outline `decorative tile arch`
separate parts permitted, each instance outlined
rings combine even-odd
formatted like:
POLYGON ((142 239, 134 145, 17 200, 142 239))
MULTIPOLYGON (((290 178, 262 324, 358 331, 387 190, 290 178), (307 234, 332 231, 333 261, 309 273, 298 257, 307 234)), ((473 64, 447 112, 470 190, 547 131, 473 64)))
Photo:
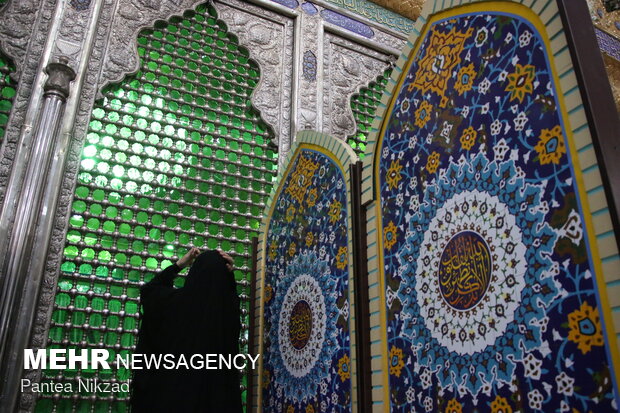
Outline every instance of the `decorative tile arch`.
POLYGON ((619 302, 615 296, 620 265, 615 235, 588 122, 557 2, 531 0, 523 2, 429 1, 397 63, 369 137, 369 155, 364 160, 362 199, 367 207, 373 394, 375 411, 518 411, 563 411, 616 411, 618 407, 618 320, 612 321, 619 302))
POLYGON ((258 411, 295 411, 314 412, 325 411, 352 412, 357 401, 355 390, 355 331, 354 320, 351 185, 350 166, 358 160, 352 149, 340 140, 320 133, 305 131, 299 134, 276 181, 277 185, 267 203, 259 237, 256 306, 258 314, 258 352, 262 357, 256 389, 258 411))

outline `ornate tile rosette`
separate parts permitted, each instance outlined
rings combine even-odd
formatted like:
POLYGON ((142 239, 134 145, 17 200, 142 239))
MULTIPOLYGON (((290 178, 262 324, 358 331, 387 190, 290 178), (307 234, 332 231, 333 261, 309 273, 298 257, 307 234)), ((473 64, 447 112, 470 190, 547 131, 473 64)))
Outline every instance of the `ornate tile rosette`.
POLYGON ((539 209, 543 191, 541 187, 527 184, 524 178, 517 178, 514 161, 488 160, 479 152, 472 160, 463 159, 439 171, 438 179, 426 187, 422 203, 416 208, 408 223, 404 245, 398 253, 402 281, 395 295, 402 302, 404 321, 402 331, 414 344, 412 348, 420 371, 443 371, 437 376, 439 386, 444 389, 451 387, 476 396, 485 385, 490 386, 492 382, 510 384, 517 365, 542 345, 542 334, 548 322, 545 311, 559 294, 553 277, 559 274, 559 267, 549 259, 557 236, 550 226, 544 222, 544 215, 539 209))
POLYGON ((389 412, 432 411, 468 412, 477 411, 618 411, 612 357, 617 358, 614 335, 609 335, 611 313, 605 309, 606 296, 599 250, 608 236, 615 244, 614 234, 592 228, 589 213, 591 198, 582 180, 595 166, 583 170, 578 164, 592 147, 579 95, 556 4, 532 5, 533 10, 510 2, 482 2, 441 12, 444 3, 430 1, 392 78, 388 104, 369 138, 375 157, 365 157, 364 192, 368 207, 370 283, 380 291, 370 299, 378 304, 371 318, 376 355, 387 361, 374 373, 373 387, 383 390, 383 399, 374 407, 389 412))
POLYGON ((262 325, 261 407, 263 411, 301 412, 348 412, 352 410, 353 400, 351 381, 354 373, 352 369, 350 311, 350 253, 350 200, 348 166, 355 155, 339 141, 319 134, 305 133, 298 136, 297 147, 292 149, 285 172, 279 177, 279 185, 268 205, 262 231, 262 269, 259 281, 262 286, 258 294, 263 310, 259 321, 262 325))
POLYGON ((328 378, 331 365, 331 355, 339 350, 336 342, 338 329, 336 323, 338 314, 333 311, 336 306, 337 295, 335 291, 336 283, 332 278, 327 262, 321 259, 313 252, 305 252, 295 258, 288 266, 284 275, 276 281, 276 291, 270 321, 269 341, 277 345, 275 354, 270 358, 274 373, 275 384, 282 392, 286 399, 302 402, 309 402, 318 393, 320 384, 328 378))

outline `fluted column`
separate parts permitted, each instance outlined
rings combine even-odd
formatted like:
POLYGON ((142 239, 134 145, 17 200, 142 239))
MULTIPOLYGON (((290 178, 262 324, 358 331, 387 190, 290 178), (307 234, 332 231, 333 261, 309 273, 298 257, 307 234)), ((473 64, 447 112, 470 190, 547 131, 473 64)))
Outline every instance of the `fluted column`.
POLYGON ((45 70, 48 78, 43 88, 43 100, 38 121, 35 126, 36 131, 26 161, 22 190, 15 205, 3 204, 2 216, 6 216, 12 213, 14 221, 10 237, 3 241, 9 243, 2 265, 2 281, 0 293, 0 358, 1 362, 0 375, 2 379, 2 393, 0 399, 0 411, 11 411, 12 400, 18 392, 16 376, 21 370, 22 353, 28 339, 27 334, 13 334, 23 308, 20 304, 23 291, 27 283, 38 282, 29 278, 37 275, 28 272, 32 256, 35 235, 39 217, 48 212, 41 209, 51 162, 54 154, 55 143, 58 138, 66 102, 70 91, 70 83, 75 77, 75 72, 67 64, 67 60, 62 60, 48 64, 45 70), (14 208, 14 211, 7 211, 7 208, 14 208))

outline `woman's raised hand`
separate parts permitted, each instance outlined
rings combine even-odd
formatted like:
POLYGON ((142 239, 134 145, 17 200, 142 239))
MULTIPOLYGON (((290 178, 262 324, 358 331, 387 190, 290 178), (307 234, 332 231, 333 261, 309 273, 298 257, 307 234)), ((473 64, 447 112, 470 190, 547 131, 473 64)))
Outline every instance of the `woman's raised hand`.
POLYGON ((217 250, 220 254, 226 261, 226 266, 229 271, 232 271, 233 269, 233 260, 231 256, 221 250, 217 250))
POLYGON ((182 269, 187 267, 191 265, 196 258, 201 252, 198 248, 193 247, 181 258, 175 263, 182 269))

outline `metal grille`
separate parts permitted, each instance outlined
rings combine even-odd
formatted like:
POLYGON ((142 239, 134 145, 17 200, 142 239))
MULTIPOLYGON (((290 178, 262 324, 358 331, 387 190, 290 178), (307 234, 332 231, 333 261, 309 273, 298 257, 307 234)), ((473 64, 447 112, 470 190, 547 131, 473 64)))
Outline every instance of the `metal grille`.
MULTIPOLYGON (((136 75, 104 91, 104 98, 95 104, 83 152, 49 334, 48 348, 106 348, 113 354, 128 354, 134 349, 139 317, 139 287, 186 252, 192 246, 207 249, 221 248, 233 256, 237 270, 235 274, 242 303, 242 333, 240 352, 247 352, 250 239, 257 233, 266 198, 277 170, 277 155, 271 142, 273 135, 251 106, 249 97, 259 78, 259 69, 218 18, 212 6, 203 5, 181 18, 174 18, 140 34, 137 42, 142 67, 136 75)), ((127 410, 128 393, 105 394, 82 393, 55 395, 45 394, 37 401, 37 411, 76 411, 117 412, 127 410)), ((78 377, 110 382, 127 380, 130 374, 122 368, 118 370, 62 370, 44 371, 43 381, 76 382, 78 377)), ((184 278, 177 277, 174 285, 181 286, 184 278)), ((244 389, 248 378, 244 373, 242 383, 244 389)))
MULTIPOLYGON (((10 78, 10 73, 15 71, 15 68, 9 60, 1 55, 0 56, 0 143, 4 136, 9 115, 12 108, 13 100, 16 93, 15 83, 10 78)), ((4 1, 0 0, 0 7, 2 7, 4 1)))
POLYGON ((391 75, 392 70, 391 66, 367 86, 360 89, 359 93, 353 95, 351 99, 351 106, 356 122, 356 131, 354 135, 348 137, 347 142, 354 150, 361 160, 364 158, 368 134, 375 115, 375 111, 380 101, 383 92, 391 75))

